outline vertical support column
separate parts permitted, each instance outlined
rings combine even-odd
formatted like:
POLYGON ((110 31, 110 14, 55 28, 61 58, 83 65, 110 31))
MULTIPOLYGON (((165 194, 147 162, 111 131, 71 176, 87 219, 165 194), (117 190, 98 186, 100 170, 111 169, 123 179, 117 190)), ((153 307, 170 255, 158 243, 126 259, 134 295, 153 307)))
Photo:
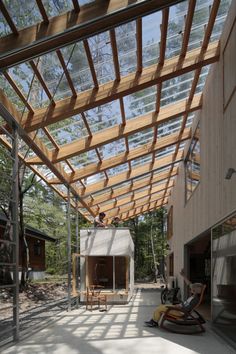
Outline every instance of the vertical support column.
POLYGON ((115 292, 115 256, 113 256, 113 292, 115 292))
POLYGON ((67 239, 67 244, 68 262, 68 312, 72 311, 71 310, 71 223, 70 216, 71 212, 70 201, 70 189, 68 185, 67 194, 67 228, 68 232, 67 239))
MULTIPOLYGON (((76 252, 78 255, 79 251, 79 221, 78 204, 78 199, 76 196, 76 252)), ((80 274, 80 258, 77 256, 75 259, 75 265, 76 269, 75 270, 74 275, 76 278, 74 279, 76 286, 76 291, 78 288, 78 277, 80 274)), ((76 302, 76 308, 78 308, 79 302, 79 294, 77 291, 76 302)))
POLYGON ((13 281, 15 285, 14 287, 13 300, 13 322, 14 326, 13 337, 15 341, 19 341, 19 242, 18 219, 18 211, 19 199, 18 176, 18 162, 19 164, 18 157, 18 134, 17 129, 15 125, 13 125, 12 153, 13 163, 12 186, 11 219, 13 235, 13 242, 15 242, 13 249, 13 263, 15 263, 15 267, 13 273, 13 281))

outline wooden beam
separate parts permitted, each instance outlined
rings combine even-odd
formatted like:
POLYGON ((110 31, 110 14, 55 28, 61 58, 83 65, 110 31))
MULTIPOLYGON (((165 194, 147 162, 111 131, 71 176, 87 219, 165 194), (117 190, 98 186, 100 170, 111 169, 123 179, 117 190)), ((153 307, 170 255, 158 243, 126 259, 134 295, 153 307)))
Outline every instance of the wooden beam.
MULTIPOLYGON (((86 178, 93 175, 97 173, 103 172, 108 169, 113 168, 119 165, 138 158, 143 157, 155 151, 155 152, 159 150, 170 146, 175 144, 179 142, 179 133, 177 132, 161 138, 154 144, 151 142, 143 145, 131 150, 130 150, 129 154, 125 152, 104 160, 101 159, 99 154, 99 163, 93 163, 82 168, 77 170, 75 173, 68 174, 68 180, 73 183, 81 179, 86 178)), ((181 142, 191 138, 191 129, 187 128, 181 138, 181 142)), ((52 179, 51 182, 53 184, 60 183, 59 179, 52 179)))
POLYGON ((43 19, 43 21, 46 25, 47 24, 49 23, 49 19, 48 17, 44 6, 42 0, 36 0, 36 2, 40 12, 43 19))
POLYGON ((167 201, 165 204, 161 204, 160 201, 158 204, 152 203, 150 205, 150 203, 143 207, 142 210, 138 211, 137 211, 132 210, 129 214, 127 211, 126 215, 122 216, 121 215, 121 220, 125 221, 144 214, 157 209, 167 204, 167 201))
MULTIPOLYGON (((158 113, 156 112, 149 113, 140 117, 128 120, 125 125, 121 124, 104 130, 86 138, 83 138, 68 144, 62 146, 59 151, 52 150, 50 154, 50 158, 52 162, 58 162, 69 158, 98 147, 120 139, 162 123, 180 116, 188 112, 192 112, 201 108, 201 95, 196 95, 190 105, 187 105, 185 100, 177 102, 171 105, 165 106, 158 113)), ((27 163, 41 163, 39 158, 29 158, 27 163)))
POLYGON ((99 86, 97 79, 96 73, 93 61, 92 56, 89 45, 88 41, 85 39, 83 42, 85 51, 86 53, 87 58, 90 69, 90 70, 94 84, 94 88, 96 88, 96 90, 99 86))
MULTIPOLYGON (((180 2, 184 0, 148 0, 144 1, 134 0, 127 7, 127 0, 119 0, 111 1, 97 0, 81 7, 78 13, 73 10, 49 19, 49 24, 42 23, 23 29, 18 32, 13 23, 9 23, 14 34, 3 37, 0 41, 0 51, 1 55, 0 64, 0 69, 15 65, 56 49, 62 47, 105 31, 109 29, 132 20, 141 16, 144 16, 180 2)), ((4 11, 4 6, 2 0, 0 2, 1 10, 4 11)), ((9 21, 12 21, 9 15, 9 21)))
MULTIPOLYGON (((113 217, 122 213, 126 211, 129 211, 138 207, 141 207, 145 205, 153 202, 157 202, 163 199, 163 197, 160 197, 160 198, 154 195, 150 198, 148 197, 140 199, 140 200, 129 203, 120 207, 114 208, 111 210, 106 212, 106 219, 113 217)), ((167 200, 167 197, 171 194, 167 194, 165 200, 167 200)))
MULTIPOLYGON (((106 192, 105 190, 103 194, 97 196, 96 193, 93 195, 93 199, 91 200, 90 201, 90 196, 84 199, 85 202, 91 207, 106 201, 115 198, 120 197, 128 193, 136 191, 145 187, 148 185, 152 186, 154 184, 158 183, 163 182, 168 178, 169 174, 169 172, 162 172, 160 173, 155 175, 149 174, 149 175, 142 178, 141 180, 139 179, 136 181, 135 179, 130 181, 131 183, 127 186, 121 186, 120 188, 112 189, 112 188, 106 192)), ((172 177, 176 176, 178 172, 178 168, 174 166, 174 168, 171 175, 172 177)))
MULTIPOLYGON (((144 175, 161 168, 168 166, 173 163, 173 155, 169 155, 166 157, 160 158, 156 160, 154 164, 150 163, 145 164, 141 166, 134 168, 131 171, 123 172, 115 176, 111 177, 106 181, 103 180, 86 186, 86 188, 78 188, 79 197, 83 197, 105 189, 133 179, 139 176, 144 175)), ((176 160, 178 161, 182 160, 183 156, 183 152, 179 152, 176 160)))
POLYGON ((161 30, 161 34, 160 51, 158 64, 162 66, 163 65, 165 60, 166 42, 168 26, 169 12, 169 8, 167 8, 162 11, 162 19, 161 30))
MULTIPOLYGON (((136 201, 140 199, 142 199, 148 196, 151 197, 153 194, 160 199, 162 198, 164 194, 163 191, 166 191, 166 186, 167 185, 163 184, 160 186, 156 186, 151 188, 149 192, 147 192, 147 190, 139 192, 137 192, 131 195, 125 196, 122 198, 116 201, 111 201, 111 203, 101 204, 99 206, 99 210, 105 212, 106 212, 113 209, 117 207, 120 207, 131 202, 136 201)), ((168 189, 172 188, 174 184, 173 182, 169 184, 168 189)))
POLYGON ((185 56, 187 52, 188 44, 191 31, 192 24, 194 13, 195 8, 196 4, 196 0, 190 0, 189 3, 188 7, 188 11, 186 20, 184 32, 180 54, 181 57, 185 57, 185 56))
POLYGON ((3 1, 4 0, 0 0, 0 10, 2 13, 8 24, 14 35, 16 35, 15 37, 16 39, 19 33, 9 13, 3 1))
MULTIPOLYGON (((26 134, 19 124, 20 118, 21 118, 20 113, 16 110, 15 106, 11 103, 2 90, 0 88, 0 112, 4 119, 9 123, 13 122, 17 125, 19 133, 21 137, 24 141, 40 158, 44 163, 51 171, 53 173, 61 180, 62 184, 68 185, 68 181, 67 181, 65 172, 60 163, 52 164, 49 160, 47 155, 48 151, 42 142, 32 133, 26 134)), ((85 208, 89 211, 91 215, 95 216, 90 208, 81 199, 78 195, 76 190, 71 186, 70 187, 72 193, 76 196, 78 196, 79 200, 83 206, 85 208)))
POLYGON ((44 90, 49 99, 51 104, 54 106, 55 106, 55 102, 52 95, 47 86, 41 74, 38 69, 37 65, 35 64, 33 60, 32 59, 29 63, 31 66, 36 76, 44 90))
POLYGON ((111 29, 110 32, 110 38, 112 51, 114 67, 115 69, 116 80, 119 81, 120 81, 120 69, 119 64, 118 53, 116 39, 115 29, 111 29))
POLYGON ((56 52, 59 60, 63 69, 65 75, 69 86, 72 92, 72 96, 76 98, 77 96, 77 94, 72 80, 68 70, 62 54, 60 50, 58 49, 56 52))
POLYGON ((80 93, 77 98, 68 98, 58 101, 55 107, 45 108, 36 110, 34 114, 30 114, 24 115, 22 122, 23 127, 28 131, 34 130, 46 125, 54 123, 66 118, 122 97, 162 82, 216 61, 219 59, 219 41, 210 44, 202 56, 200 61, 199 59, 201 48, 194 49, 187 54, 183 60, 181 60, 177 57, 166 60, 164 65, 158 68, 155 64, 144 69, 141 74, 133 73, 121 78, 120 82, 109 82, 100 86, 98 89, 89 90, 80 93))
POLYGON ((78 13, 80 10, 80 6, 78 0, 72 0, 75 12, 78 13))
POLYGON ((140 73, 142 72, 143 65, 142 54, 142 18, 138 18, 136 21, 136 34, 137 52, 137 72, 140 73))

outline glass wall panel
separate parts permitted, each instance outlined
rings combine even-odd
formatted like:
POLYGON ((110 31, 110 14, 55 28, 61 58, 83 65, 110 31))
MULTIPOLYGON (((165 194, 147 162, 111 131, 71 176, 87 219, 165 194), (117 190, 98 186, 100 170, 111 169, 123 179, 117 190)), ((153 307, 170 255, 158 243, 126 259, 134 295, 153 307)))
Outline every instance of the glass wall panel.
POLYGON ((212 229, 212 319, 214 327, 217 329, 231 341, 232 341, 236 347, 236 300, 235 302, 236 294, 236 211, 234 214, 223 222, 212 229))

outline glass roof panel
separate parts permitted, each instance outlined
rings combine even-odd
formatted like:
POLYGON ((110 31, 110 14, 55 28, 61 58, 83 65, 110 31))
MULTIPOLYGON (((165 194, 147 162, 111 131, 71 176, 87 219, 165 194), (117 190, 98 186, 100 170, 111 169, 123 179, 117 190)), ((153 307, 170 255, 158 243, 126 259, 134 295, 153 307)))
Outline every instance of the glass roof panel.
POLYGON ((184 1, 174 6, 170 6, 169 17, 166 45, 166 53, 165 57, 168 58, 178 55, 180 53, 182 42, 182 35, 184 28, 185 21, 185 17, 187 13, 188 7, 188 1, 184 1))
POLYGON ((116 125, 120 124, 122 122, 120 108, 119 101, 116 100, 111 102, 89 110, 85 112, 84 112, 88 123, 93 134, 94 133, 110 127, 116 125))
POLYGON ((156 104, 156 94, 157 90, 156 85, 143 90, 141 90, 133 94, 125 96, 124 98, 124 102, 126 115, 126 119, 130 119, 135 117, 155 110, 156 104))
POLYGON ((158 125, 157 133, 157 137, 161 138, 162 137, 172 134, 176 132, 180 129, 182 121, 182 117, 178 117, 178 118, 173 119, 166 122, 158 125))
POLYGON ((12 33, 11 29, 8 24, 3 15, 1 11, 0 12, 0 38, 11 33, 12 33))
POLYGON ((152 140, 153 140, 153 129, 151 128, 144 130, 136 133, 128 137, 128 140, 130 149, 133 149, 142 145, 146 144, 152 140))
POLYGON ((143 157, 141 157, 131 161, 131 164, 132 168, 135 168, 140 166, 141 165, 151 162, 152 158, 152 154, 148 154, 150 155, 147 155, 143 157))
POLYGON ((107 159, 117 155, 126 151, 126 147, 125 144, 124 139, 120 139, 116 141, 114 141, 111 143, 103 145, 102 146, 98 148, 98 150, 102 159, 107 159))
MULTIPOLYGON (((57 178, 54 173, 50 172, 52 171, 48 169, 47 166, 43 165, 38 165, 37 168, 38 171, 42 174, 48 179, 52 179, 57 178)), ((59 187, 63 185, 58 184, 60 185, 57 185, 59 189, 62 190, 59 187)), ((65 188, 67 188, 64 185, 62 186, 65 188)))
POLYGON ((129 165, 126 163, 124 164, 122 164, 116 167, 106 170, 107 173, 109 177, 111 177, 118 174, 128 170, 129 169, 129 165))
POLYGON ((88 136, 88 132, 81 117, 79 114, 74 116, 58 122, 50 125, 49 124, 48 129, 50 133, 57 143, 59 145, 67 144, 84 137, 88 136))
POLYGON ((49 150, 55 148, 55 147, 49 139, 45 133, 42 129, 39 129, 37 132, 37 137, 40 138, 43 143, 49 150))
MULTIPOLYGON (((76 91, 78 92, 87 90, 93 87, 94 85, 86 54, 82 40, 78 43, 61 48, 61 50, 66 66, 74 85, 76 91)), ((71 96, 71 92, 68 86, 67 88, 69 93, 71 96)))
POLYGON ((85 178, 87 179, 82 179, 82 182, 86 185, 90 185, 94 183, 98 182, 104 179, 104 173, 99 173, 97 174, 96 174, 92 176, 85 178))
POLYGON ((162 21, 162 13, 163 12, 159 11, 157 12, 149 15, 142 18, 142 34, 143 56, 143 66, 145 67, 154 64, 158 62, 159 52, 159 45, 161 34, 160 30, 160 26, 162 21))
POLYGON ((0 87, 11 102, 15 102, 14 103, 19 111, 28 111, 21 99, 18 96, 6 79, 1 75, 0 76, 0 87))
POLYGON ((115 79, 115 75, 113 61, 112 51, 111 47, 110 42, 109 32, 107 31, 94 36, 89 38, 88 41, 97 77, 99 84, 102 84, 115 79))
POLYGON ((48 17, 53 17, 63 13, 71 10, 74 8, 71 0, 67 1, 61 0, 54 1, 56 0, 42 0, 42 2, 45 8, 48 17))
POLYGON ((117 46, 118 55, 120 68, 120 72, 121 76, 127 75, 129 73, 136 71, 137 66, 136 53, 136 30, 135 21, 133 21, 126 24, 119 26, 115 29, 117 46))
POLYGON ((95 151, 96 150, 90 150, 77 156, 73 157, 69 159, 68 160, 75 169, 79 169, 84 167, 90 164, 99 162, 99 160, 95 151))
POLYGON ((18 1, 20 0, 13 0, 7 1, 5 0, 4 3, 12 19, 18 30, 32 25, 42 21, 42 17, 36 4, 35 1, 24 0, 18 1))

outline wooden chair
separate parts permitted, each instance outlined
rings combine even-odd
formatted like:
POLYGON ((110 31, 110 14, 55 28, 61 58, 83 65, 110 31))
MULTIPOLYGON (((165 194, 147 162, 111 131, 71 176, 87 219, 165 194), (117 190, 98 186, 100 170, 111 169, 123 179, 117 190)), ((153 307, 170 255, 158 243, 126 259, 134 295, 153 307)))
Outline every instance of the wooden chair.
POLYGON ((94 305, 97 305, 100 310, 100 305, 104 305, 104 311, 107 311, 107 295, 101 293, 101 290, 105 287, 98 285, 90 285, 86 290, 86 310, 90 308, 91 312, 92 310, 94 305))
POLYGON ((206 285, 203 285, 198 304, 190 311, 186 311, 185 309, 177 308, 173 306, 168 307, 167 312, 163 313, 159 322, 160 328, 166 329, 168 331, 175 333, 188 334, 192 334, 205 332, 203 325, 205 322, 204 318, 199 314, 196 310, 202 302, 204 293, 205 291, 206 285), (171 313, 171 310, 178 311, 180 314, 180 316, 177 316, 171 313), (191 326, 191 330, 184 331, 182 327, 188 327, 191 326), (173 325, 167 325, 168 322, 173 325))

